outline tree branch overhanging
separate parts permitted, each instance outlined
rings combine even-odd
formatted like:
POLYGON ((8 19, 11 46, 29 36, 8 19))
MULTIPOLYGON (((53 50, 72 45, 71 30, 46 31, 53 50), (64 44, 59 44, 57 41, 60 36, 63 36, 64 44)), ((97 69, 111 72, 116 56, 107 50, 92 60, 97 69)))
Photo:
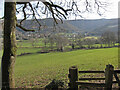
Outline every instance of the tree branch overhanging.
POLYGON ((32 31, 30 32, 35 32, 35 30, 31 29, 27 29, 17 23, 16 26, 20 28, 24 31, 28 32, 32 31))
MULTIPOLYGON (((68 7, 69 6, 68 8, 70 9, 63 9, 65 8, 59 5, 54 4, 51 0, 47 1, 40 1, 44 4, 45 12, 44 10, 43 14, 50 13, 45 11, 49 11, 51 12, 51 16, 52 16, 56 24, 58 24, 57 19, 58 18, 63 24, 62 18, 67 19, 66 15, 68 15, 68 11, 72 11, 72 13, 73 15, 74 13, 75 17, 79 16, 82 18, 84 17, 80 14, 87 12, 86 11, 89 12, 92 10, 91 3, 91 1, 89 0, 85 0, 84 4, 85 3, 86 4, 85 7, 85 11, 82 11, 80 9, 78 6, 78 4, 75 0, 71 0, 67 2, 70 2, 69 3, 68 7)), ((40 14, 38 13, 38 9, 36 8, 39 8, 40 3, 39 1, 35 4, 37 5, 33 5, 29 2, 17 2, 17 4, 23 5, 22 11, 24 16, 24 17, 20 22, 20 26, 22 26, 22 22, 28 19, 27 15, 28 16, 28 15, 25 9, 27 9, 28 6, 29 8, 30 11, 31 9, 32 14, 30 15, 29 16, 33 15, 32 16, 36 21, 39 25, 40 27, 41 25, 41 24, 38 20, 36 16, 38 15, 40 18, 40 14)), ((103 8, 107 5, 107 3, 103 3, 98 0, 94 0, 94 5, 95 7, 93 8, 96 8, 96 12, 101 16, 102 15, 100 11, 101 7, 102 8, 105 10, 107 9, 103 8)), ((65 0, 66 2, 68 1, 65 0)), ((17 12, 19 12, 18 10, 17 12)), ((64 5, 65 7, 65 4, 64 5)))
MULTIPOLYGON (((50 11, 55 22, 56 22, 56 24, 59 24, 57 23, 56 17, 59 18, 61 21, 62 19, 60 19, 59 15, 57 15, 58 13, 63 16, 66 19, 66 16, 65 15, 69 15, 67 14, 68 11, 72 11, 72 9, 67 9, 66 11, 63 7, 60 6, 52 3, 52 1, 51 2, 48 2, 46 1, 46 2, 42 2, 49 10, 50 11), (62 10, 65 13, 63 14, 61 11, 57 10, 59 9, 62 10), (54 9, 54 8, 56 8, 54 9), (56 13, 56 12, 58 12, 56 13)), ((41 26, 40 22, 37 20, 37 18, 36 18, 36 13, 35 13, 36 10, 35 10, 35 8, 32 7, 32 4, 30 2, 17 2, 17 4, 23 4, 24 5, 22 11, 24 15, 24 18, 20 21, 20 25, 22 25, 22 22, 27 19, 27 15, 25 11, 25 9, 27 8, 27 3, 31 9, 31 11, 33 12, 33 16, 37 22, 41 26), (34 10, 35 10, 35 11, 34 10)), ((37 3, 36 8, 38 8, 39 2, 37 3)), ((19 12, 19 11, 16 11, 19 12)), ((46 9, 46 8, 45 8, 46 9)), ((46 11, 46 10, 45 11, 46 11)))

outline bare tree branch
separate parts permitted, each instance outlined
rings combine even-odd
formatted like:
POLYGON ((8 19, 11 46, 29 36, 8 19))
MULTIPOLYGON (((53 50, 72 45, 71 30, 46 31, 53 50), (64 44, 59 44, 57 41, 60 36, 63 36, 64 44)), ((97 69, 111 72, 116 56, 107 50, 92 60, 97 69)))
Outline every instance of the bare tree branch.
POLYGON ((17 23, 16 26, 27 32, 30 31, 35 32, 35 30, 29 29, 27 29, 17 23))
MULTIPOLYGON (((38 11, 39 5, 41 6, 40 8, 44 8, 44 12, 42 13, 42 11, 40 11, 42 14, 46 14, 50 13, 47 11, 50 11, 53 18, 56 24, 58 24, 57 19, 58 18, 63 24, 63 18, 66 19, 67 19, 66 15, 71 14, 67 12, 69 11, 73 11, 71 13, 75 15, 75 17, 79 16, 83 18, 82 13, 89 12, 91 12, 92 9, 91 2, 90 0, 85 0, 85 9, 84 11, 80 10, 79 6, 78 8, 78 4, 75 0, 71 0, 69 1, 65 0, 65 3, 64 3, 61 1, 60 0, 58 5, 52 2, 52 0, 48 0, 50 1, 41 1, 44 5, 46 7, 42 7, 41 5, 39 1, 35 4, 37 5, 33 5, 29 2, 17 2, 18 6, 20 3, 20 5, 24 5, 23 6, 22 10, 24 17, 20 22, 20 25, 22 25, 22 22, 26 20, 30 15, 31 17, 32 16, 39 25, 40 26, 39 28, 40 30, 41 24, 38 20, 36 16, 40 16, 39 17, 41 16, 38 11), (25 9, 27 9, 33 12, 32 13, 31 15, 30 14, 28 15, 25 9), (67 5, 68 9, 63 8, 67 5), (63 5, 65 6, 61 6, 61 4, 63 5)), ((102 15, 100 11, 100 9, 102 9, 106 10, 105 6, 109 5, 107 3, 103 3, 98 0, 94 0, 94 8, 96 8, 96 12, 101 16, 102 15)), ((20 12, 18 11, 17 11, 18 13, 20 12)))
POLYGON ((22 10, 24 14, 24 20, 23 18, 20 22, 20 26, 21 25, 23 21, 27 19, 26 16, 25 8, 27 7, 27 3, 25 3, 23 9, 22 10))

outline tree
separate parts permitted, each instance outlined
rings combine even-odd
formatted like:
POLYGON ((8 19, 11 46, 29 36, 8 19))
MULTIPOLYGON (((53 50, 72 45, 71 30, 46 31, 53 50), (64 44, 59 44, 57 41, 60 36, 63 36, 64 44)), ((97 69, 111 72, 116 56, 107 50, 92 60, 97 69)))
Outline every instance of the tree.
POLYGON ((13 88, 15 87, 14 74, 14 68, 16 56, 16 49, 17 51, 16 42, 15 34, 16 26, 16 3, 14 2, 5 2, 5 9, 4 16, 5 14, 4 19, 4 50, 2 60, 2 66, 1 64, 2 68, 2 89, 9 88, 13 88))
POLYGON ((83 47, 83 40, 82 39, 84 38, 83 35, 79 34, 76 36, 76 42, 80 49, 81 48, 83 47))
POLYGON ((108 31, 104 32, 101 36, 101 39, 104 44, 108 45, 108 47, 115 46, 116 40, 116 36, 114 32, 110 31, 108 31))
MULTIPOLYGON (((48 42, 50 45, 51 50, 53 50, 53 46, 55 42, 55 40, 54 35, 49 35, 45 41, 49 40, 48 41, 48 42)), ((46 45, 46 42, 45 43, 46 45)))
POLYGON ((65 35, 56 34, 52 34, 48 36, 45 40, 46 41, 50 44, 51 51, 52 50, 55 48, 53 47, 56 43, 57 50, 60 51, 64 51, 64 46, 68 44, 68 40, 67 37, 63 36, 65 35))
POLYGON ((58 51, 62 51, 63 52, 65 47, 68 43, 68 38, 63 35, 56 35, 55 37, 55 41, 57 48, 58 51))
POLYGON ((46 47, 48 42, 48 38, 44 37, 43 44, 44 42, 45 49, 46 47))
POLYGON ((50 33, 45 33, 45 35, 44 33, 42 37, 43 37, 42 43, 43 41, 44 44, 43 50, 44 49, 43 51, 45 51, 47 47, 47 45, 49 42, 50 33))
POLYGON ((92 45, 96 44, 95 43, 95 39, 93 38, 85 38, 84 41, 85 45, 88 45, 88 48, 92 48, 92 45))
POLYGON ((70 45, 72 49, 75 49, 76 39, 76 34, 72 34, 74 35, 71 35, 70 40, 70 45))
MULTIPOLYGON (((38 15, 40 14, 36 12, 38 11, 35 9, 39 7, 40 6, 38 6, 40 2, 37 3, 35 8, 33 8, 32 4, 30 2, 5 2, 4 21, 4 50, 2 58, 2 63, 1 67, 2 71, 2 89, 8 88, 7 89, 13 88, 15 87, 14 76, 14 68, 16 57, 16 52, 17 48, 16 45, 16 41, 15 32, 16 26, 20 28, 25 31, 34 31, 33 29, 29 30, 22 26, 22 22, 26 20, 30 15, 38 22, 39 26, 41 26, 40 22, 37 20, 36 15, 36 14, 38 15), (23 6, 21 11, 23 12, 24 16, 24 18, 18 23, 15 21, 17 20, 16 16, 16 12, 20 12, 18 10, 16 11, 16 3, 18 4, 22 4, 23 6), (27 9, 30 9, 32 12, 32 14, 27 15, 26 10, 27 9), (29 5, 29 8, 28 7, 29 5)), ((54 4, 51 0, 49 2, 47 1, 42 1, 44 0, 40 1, 44 4, 45 8, 45 15, 47 10, 50 11, 53 18, 56 23, 58 23, 56 19, 56 17, 62 21, 63 16, 66 20, 66 15, 68 15, 67 11, 72 11, 72 9, 75 16, 79 13, 81 12, 77 6, 76 2, 74 0, 69 3, 71 3, 68 8, 69 9, 64 9, 62 6, 54 4)), ((97 0, 94 0, 95 6, 97 9, 98 14, 100 14, 99 9, 105 5, 107 4, 102 4, 101 2, 97 2, 97 0)), ((91 3, 87 0, 85 0, 86 4, 86 8, 85 11, 90 11, 91 9, 90 10, 91 5, 88 5, 91 3)), ((63 4, 62 2, 61 0, 61 4, 63 4)))

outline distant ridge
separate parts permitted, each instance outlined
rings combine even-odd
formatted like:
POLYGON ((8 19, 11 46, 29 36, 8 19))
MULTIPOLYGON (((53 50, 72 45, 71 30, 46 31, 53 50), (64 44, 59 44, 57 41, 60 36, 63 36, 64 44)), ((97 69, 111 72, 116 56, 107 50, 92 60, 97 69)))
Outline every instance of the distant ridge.
MULTIPOLYGON (((58 31, 63 32, 72 33, 80 31, 80 29, 79 29, 73 25, 67 22, 65 22, 62 24, 60 20, 58 20, 56 21, 60 24, 56 25, 56 27, 54 27, 55 22, 54 21, 52 18, 48 18, 46 19, 40 19, 38 20, 42 26, 41 27, 40 31, 41 33, 52 32, 58 31), (54 30, 55 29, 57 30, 54 30)), ((39 25, 36 21, 28 20, 27 20, 23 23, 24 27, 25 27, 29 29, 32 29, 30 28, 37 30, 39 30, 39 25)), ((20 30, 19 28, 18 30, 20 30)), ((19 20, 18 21, 19 23, 19 20)))
POLYGON ((82 29, 80 30, 85 30, 81 32, 87 32, 93 34, 91 35, 95 34, 93 35, 97 34, 95 35, 102 35, 100 34, 106 31, 106 30, 110 31, 108 30, 115 32, 118 30, 118 19, 97 19, 95 20, 88 19, 84 20, 75 20, 77 21, 73 20, 69 20, 65 22, 68 22, 73 25, 76 26, 76 27, 82 29))
MULTIPOLYGON (((89 35, 96 36, 100 36, 103 32, 108 31, 112 31, 117 33, 118 29, 118 21, 117 17, 116 19, 94 19, 96 20, 92 19, 88 19, 82 20, 84 19, 72 20, 64 20, 63 23, 63 25, 60 20, 57 20, 58 24, 59 23, 55 28, 54 25, 54 20, 51 18, 47 18, 45 19, 41 19, 37 20, 40 21, 42 26, 40 30, 40 33, 51 33, 49 32, 53 33, 51 32, 58 33, 56 32, 71 33, 88 33, 89 35)), ((26 20, 23 24, 23 26, 29 29, 35 29, 36 31, 39 30, 39 26, 36 21, 30 20, 26 20)), ((23 32, 21 29, 17 28, 18 31, 23 32)), ((20 21, 19 19, 18 22, 20 21)), ((0 31, 1 34, 1 29, 0 31)), ((1 24, 0 27, 1 28, 1 24)))

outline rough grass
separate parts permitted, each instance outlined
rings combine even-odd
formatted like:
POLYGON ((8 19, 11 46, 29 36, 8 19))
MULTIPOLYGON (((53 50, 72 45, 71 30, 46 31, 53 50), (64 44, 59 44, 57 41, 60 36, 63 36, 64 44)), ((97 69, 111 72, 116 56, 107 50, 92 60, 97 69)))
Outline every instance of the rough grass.
POLYGON ((100 49, 84 50, 80 50, 68 52, 59 53, 61 52, 54 53, 40 54, 35 54, 23 56, 17 57, 15 68, 15 73, 16 87, 39 87, 37 88, 43 87, 47 84, 54 79, 59 79, 64 81, 66 85, 68 82, 68 77, 67 79, 69 67, 72 66, 76 66, 80 69, 78 70, 104 70, 106 64, 111 64, 115 66, 115 68, 117 68, 118 60, 118 48, 107 48, 105 49, 100 49))

